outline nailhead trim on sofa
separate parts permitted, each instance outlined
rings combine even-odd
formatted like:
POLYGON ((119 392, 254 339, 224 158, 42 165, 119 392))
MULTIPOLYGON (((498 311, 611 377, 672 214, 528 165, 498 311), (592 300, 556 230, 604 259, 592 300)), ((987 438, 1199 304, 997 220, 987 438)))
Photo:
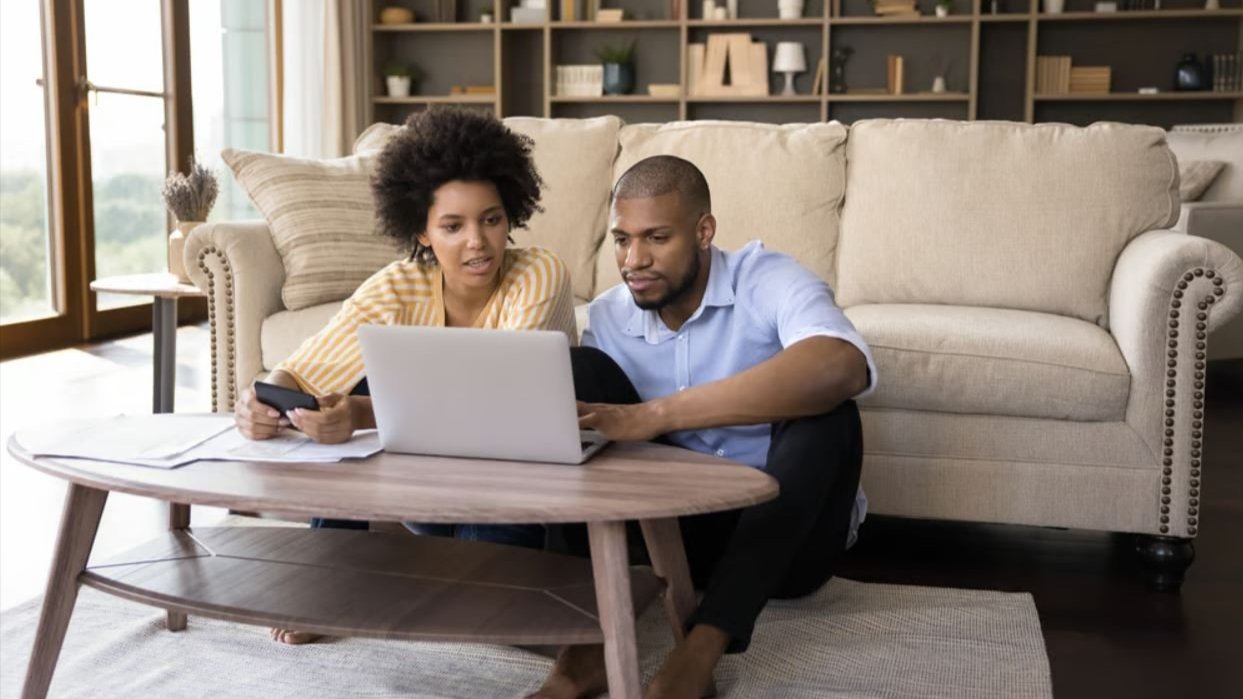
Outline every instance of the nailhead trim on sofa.
POLYGON ((226 340, 226 368, 224 380, 221 380, 218 358, 217 333, 211 333, 212 403, 214 412, 227 412, 231 410, 236 398, 235 359, 235 327, 233 281, 232 271, 228 258, 216 246, 209 246, 200 251, 197 263, 207 279, 208 316, 210 327, 216 328, 218 315, 216 282, 215 275, 207 263, 208 255, 215 255, 223 271, 223 290, 225 298, 226 340), (223 392, 225 400, 222 404, 219 398, 223 392))
POLYGON ((1162 471, 1162 484, 1159 512, 1160 534, 1169 534, 1171 530, 1171 496, 1173 489, 1173 476, 1176 416, 1175 411, 1180 350, 1187 328, 1183 327, 1184 336, 1180 338, 1180 323, 1194 311, 1194 349, 1190 355, 1194 360, 1192 412, 1186 512, 1186 535, 1193 538, 1198 530, 1198 507, 1202 458, 1207 324, 1209 312, 1217 299, 1225 294, 1224 281, 1215 271, 1198 267, 1186 272, 1178 282, 1171 298, 1167 337, 1167 369, 1162 471), (1200 298, 1195 295, 1198 290, 1207 290, 1206 294, 1200 298), (1192 307, 1195 298, 1200 300, 1192 307))

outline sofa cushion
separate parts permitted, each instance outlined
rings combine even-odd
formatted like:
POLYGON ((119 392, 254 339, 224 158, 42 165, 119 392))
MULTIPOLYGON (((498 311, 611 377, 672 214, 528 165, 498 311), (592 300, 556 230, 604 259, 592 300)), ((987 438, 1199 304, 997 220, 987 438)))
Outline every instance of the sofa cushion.
MULTIPOLYGON (((541 201, 544 211, 531 217, 526 228, 514 231, 513 238, 518 245, 543 247, 556 253, 570 268, 575 296, 582 301, 590 300, 594 283, 595 256, 605 232, 609 193, 612 181, 612 164, 617 152, 620 120, 612 116, 587 119, 550 119, 514 117, 504 119, 504 124, 513 131, 529 136, 534 142, 533 155, 537 169, 545 183, 541 201)), ((366 153, 382 149, 392 135, 402 127, 389 124, 376 124, 366 130, 354 143, 355 153, 366 153)))
POLYGON ((222 158, 268 222, 273 240, 286 271, 281 293, 286 308, 296 310, 331 301, 342 300, 379 269, 401 256, 396 245, 376 232, 373 200, 369 180, 374 154, 325 160, 311 160, 266 153, 224 149, 222 158))
MULTIPOLYGON (((661 124, 626 125, 620 132, 621 151, 613 170, 613 182, 640 159, 656 155, 675 155, 693 162, 706 176, 711 191, 713 211, 718 221, 716 244, 726 250, 736 250, 752 240, 761 239, 767 248, 790 254, 832 285, 839 223, 839 211, 845 180, 845 128, 837 122, 803 125, 777 125, 741 122, 696 121, 661 124)), ((596 295, 621 282, 607 240, 598 259, 596 295)))
POLYGON ((282 361, 288 357, 308 338, 325 327, 329 321, 342 306, 342 301, 334 301, 298 310, 278 312, 266 318, 261 325, 261 346, 262 366, 264 370, 270 371, 282 361))
POLYGON ((1200 200, 1205 192, 1227 164, 1222 161, 1192 160, 1192 161, 1179 161, 1180 180, 1179 191, 1181 202, 1192 202, 1200 200))
POLYGON ((1205 160, 1226 162, 1225 167, 1198 199, 1202 201, 1243 201, 1243 124, 1199 125, 1175 126, 1167 136, 1169 146, 1180 162, 1205 160))
POLYGON ((1124 420, 1131 378, 1120 351, 1107 331, 1084 321, 1048 314, 1003 309, 926 305, 860 305, 845 311, 871 348, 880 374, 885 377, 874 393, 860 401, 867 407, 1092 421, 1124 420))
POLYGON ((1128 241, 1143 232, 1173 226, 1179 214, 1177 165, 1159 128, 1106 123, 1081 128, 1058 124, 973 123, 932 120, 865 120, 852 125, 846 151, 849 164, 837 261, 837 299, 844 306, 879 303, 928 303, 1020 309, 1065 315, 1107 326, 1107 296, 1114 263, 1128 241))

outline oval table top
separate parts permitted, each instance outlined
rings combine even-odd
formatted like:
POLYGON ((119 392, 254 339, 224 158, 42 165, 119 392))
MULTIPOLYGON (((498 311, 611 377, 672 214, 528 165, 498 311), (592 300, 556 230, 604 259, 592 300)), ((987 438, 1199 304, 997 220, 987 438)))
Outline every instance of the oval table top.
POLYGON ((414 455, 381 452, 367 459, 327 463, 272 463, 201 461, 170 469, 78 459, 33 456, 11 437, 7 449, 19 460, 43 472, 85 486, 182 503, 310 516, 380 521, 499 523, 544 523, 655 519, 740 508, 776 498, 778 483, 761 470, 685 449, 651 443, 612 443, 581 466, 414 455))
POLYGON ((172 273, 146 273, 102 278, 91 282, 90 287, 91 291, 119 294, 156 296, 166 298, 175 298, 199 296, 205 296, 204 292, 191 283, 181 281, 172 273))

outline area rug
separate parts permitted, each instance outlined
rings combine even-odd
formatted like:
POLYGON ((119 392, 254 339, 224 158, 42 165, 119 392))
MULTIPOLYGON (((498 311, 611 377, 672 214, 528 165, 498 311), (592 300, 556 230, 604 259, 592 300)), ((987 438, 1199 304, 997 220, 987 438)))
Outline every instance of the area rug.
MULTIPOLYGON (((722 699, 854 698, 1051 698, 1050 669, 1034 604, 1029 594, 874 584, 835 579, 815 594, 799 600, 772 603, 764 610, 748 653, 726 657, 716 672, 722 699)), ((84 588, 79 598, 50 692, 50 697, 160 697, 239 697, 480 699, 520 697, 538 686, 552 663, 547 657, 517 648, 475 644, 441 644, 349 639, 292 648, 270 641, 265 629, 192 616, 186 632, 166 633, 160 611, 84 588)), ((39 610, 37 599, 0 614, 0 696, 19 696, 39 610)), ((650 678, 673 642, 657 603, 642 616, 638 629, 643 674, 650 678)))

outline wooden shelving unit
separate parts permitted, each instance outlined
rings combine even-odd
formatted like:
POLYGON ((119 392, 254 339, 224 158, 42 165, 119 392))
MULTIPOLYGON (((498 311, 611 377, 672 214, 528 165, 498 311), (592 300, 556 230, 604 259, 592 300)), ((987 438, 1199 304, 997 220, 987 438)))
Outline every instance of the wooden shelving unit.
MULTIPOLYGON (((1039 12, 1039 0, 1004 0, 1001 13, 988 12, 992 0, 956 0, 949 17, 934 17, 934 0, 919 0, 920 17, 873 17, 867 0, 807 0, 804 19, 779 20, 773 0, 739 0, 740 20, 699 18, 701 0, 681 0, 679 16, 671 16, 672 0, 608 0, 608 6, 625 8, 631 17, 620 23, 559 20, 560 0, 549 0, 551 18, 542 22, 517 24, 508 21, 512 0, 459 0, 459 22, 433 22, 436 0, 385 0, 383 4, 411 8, 419 19, 410 25, 373 25, 370 40, 373 120, 402 121, 410 111, 436 104, 462 104, 507 116, 583 117, 614 113, 633 123, 705 118, 792 122, 894 116, 1088 123, 1099 120, 1169 124, 1243 119, 1243 92, 1173 92, 1173 73, 1181 52, 1226 53, 1243 51, 1243 0, 1223 0, 1224 10, 1202 10, 1202 0, 1163 0, 1168 9, 1091 13, 1092 0, 1066 0, 1067 12, 1055 15, 1039 12), (797 96, 780 96, 781 75, 771 74, 769 97, 648 96, 647 84, 686 84, 686 46, 720 32, 746 32, 772 47, 777 41, 798 41, 805 45, 808 70, 796 78, 797 96), (554 95, 555 65, 598 63, 592 51, 603 44, 637 41, 636 95, 571 97, 554 95), (1035 57, 1042 55, 1071 55, 1075 65, 1112 65, 1114 90, 1108 94, 1035 95, 1035 57), (817 62, 842 45, 855 49, 845 71, 848 88, 875 88, 885 83, 885 54, 902 54, 907 61, 905 94, 858 92, 827 94, 828 75, 820 95, 810 95, 817 62), (415 97, 385 97, 382 67, 392 61, 416 64, 426 76, 415 97), (494 85, 495 95, 448 95, 453 85, 494 85), (928 92, 937 66, 948 65, 948 93, 928 92), (492 12, 492 23, 475 22, 483 9, 492 12), (1159 94, 1139 94, 1139 87, 1161 88, 1159 94)), ((382 3, 372 1, 373 17, 382 3)))

